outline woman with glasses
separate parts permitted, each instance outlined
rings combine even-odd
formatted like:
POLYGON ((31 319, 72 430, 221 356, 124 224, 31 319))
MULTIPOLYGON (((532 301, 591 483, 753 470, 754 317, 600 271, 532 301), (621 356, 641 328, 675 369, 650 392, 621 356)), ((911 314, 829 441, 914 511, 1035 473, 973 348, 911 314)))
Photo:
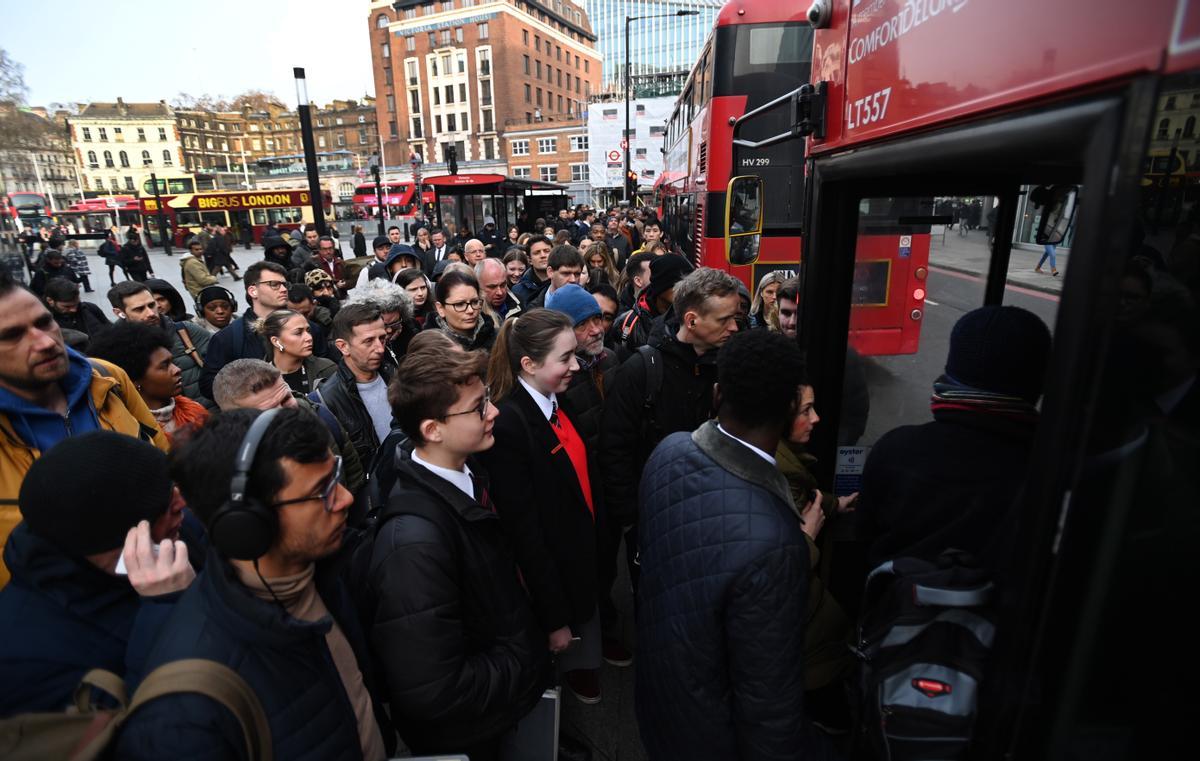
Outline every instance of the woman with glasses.
POLYGON ((268 344, 268 360, 281 371, 284 381, 292 391, 307 395, 317 388, 320 383, 335 373, 337 369, 335 362, 313 355, 313 339, 307 318, 298 312, 287 309, 275 310, 254 324, 253 328, 268 344))
POLYGON ((558 395, 566 391, 580 365, 575 355, 577 341, 570 316, 538 307, 504 322, 489 362, 488 384, 500 413, 493 430, 497 445, 481 455, 492 481, 492 493, 502 525, 515 545, 517 561, 551 653, 555 654, 568 686, 580 700, 591 705, 600 701, 599 669, 602 658, 601 630, 597 602, 596 520, 585 442, 559 404, 558 395))
POLYGON ((447 269, 438 281, 436 287, 436 314, 431 322, 426 322, 425 329, 439 329, 467 351, 481 350, 490 351, 496 340, 496 329, 491 320, 483 318, 482 310, 483 304, 477 279, 473 275, 459 269, 447 269))

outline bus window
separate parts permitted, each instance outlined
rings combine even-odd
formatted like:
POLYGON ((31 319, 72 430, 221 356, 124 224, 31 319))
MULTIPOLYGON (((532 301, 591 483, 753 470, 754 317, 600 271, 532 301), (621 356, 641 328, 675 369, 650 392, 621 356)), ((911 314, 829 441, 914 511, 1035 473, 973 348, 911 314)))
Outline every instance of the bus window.
POLYGON ((219 225, 226 226, 228 225, 227 214, 223 211, 206 211, 200 212, 200 216, 203 223, 213 223, 219 225))
POLYGON ((253 224, 256 225, 264 226, 268 224, 268 219, 266 210, 262 209, 253 209, 252 212, 253 224))
POLYGON ((175 214, 177 226, 181 227, 188 226, 200 226, 202 223, 199 212, 191 210, 177 210, 175 214))
MULTIPOLYGON (((850 342, 837 439, 839 446, 871 446, 884 434, 899 426, 931 421, 930 401, 934 383, 944 371, 951 331, 960 317, 985 303, 985 289, 992 257, 988 212, 994 208, 994 197, 939 196, 932 198, 866 198, 860 202, 850 312, 850 342)), ((1066 255, 1058 257, 1059 276, 1034 271, 1044 246, 1013 244, 1002 303, 1019 306, 1035 314, 1049 329, 1053 330, 1066 255)))
POLYGON ((301 220, 302 216, 300 208, 290 207, 272 208, 267 210, 268 214, 268 219, 270 224, 298 224, 301 220))

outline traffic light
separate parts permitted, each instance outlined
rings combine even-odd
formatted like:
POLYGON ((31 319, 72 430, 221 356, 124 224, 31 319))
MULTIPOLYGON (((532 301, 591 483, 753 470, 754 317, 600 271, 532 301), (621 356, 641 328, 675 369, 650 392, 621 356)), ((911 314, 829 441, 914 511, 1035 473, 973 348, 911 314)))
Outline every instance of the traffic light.
POLYGON ((632 201, 637 192, 638 180, 637 171, 631 170, 626 175, 626 197, 632 201))

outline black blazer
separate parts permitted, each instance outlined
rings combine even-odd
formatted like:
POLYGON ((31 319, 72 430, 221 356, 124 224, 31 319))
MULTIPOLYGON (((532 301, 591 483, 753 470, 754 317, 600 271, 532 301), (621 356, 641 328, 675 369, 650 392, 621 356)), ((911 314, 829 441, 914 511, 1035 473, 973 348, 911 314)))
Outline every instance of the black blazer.
POLYGON ((534 400, 520 383, 498 405, 500 413, 494 428, 495 445, 481 456, 491 479, 491 494, 502 524, 515 546, 517 561, 532 598, 537 619, 547 634, 567 624, 576 630, 595 615, 597 602, 595 527, 570 458, 534 400))

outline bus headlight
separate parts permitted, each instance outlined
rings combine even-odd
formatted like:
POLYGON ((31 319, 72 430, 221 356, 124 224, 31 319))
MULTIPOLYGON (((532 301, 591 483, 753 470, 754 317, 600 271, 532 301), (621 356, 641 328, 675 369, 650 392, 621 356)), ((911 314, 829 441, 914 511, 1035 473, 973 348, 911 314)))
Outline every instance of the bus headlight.
POLYGON ((927 276, 927 271, 925 267, 919 267, 914 271, 913 275, 915 279, 923 281, 927 276))
POLYGON ((923 300, 926 296, 924 289, 918 288, 913 291, 913 300, 923 300))
POLYGON ((917 321, 921 320, 922 316, 922 311, 919 309, 913 309, 910 314, 911 320, 917 321))

